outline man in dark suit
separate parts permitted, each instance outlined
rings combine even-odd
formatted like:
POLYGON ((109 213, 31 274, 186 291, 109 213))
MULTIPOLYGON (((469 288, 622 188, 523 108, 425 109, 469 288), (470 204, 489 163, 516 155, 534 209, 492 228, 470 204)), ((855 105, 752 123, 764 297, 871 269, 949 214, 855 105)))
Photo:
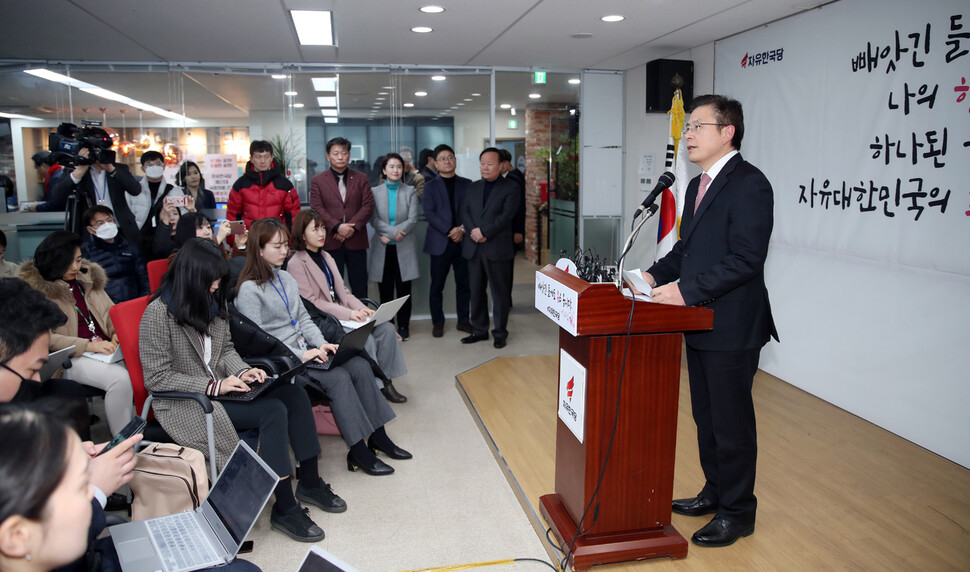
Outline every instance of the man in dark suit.
POLYGON ((463 229, 459 219, 459 210, 471 180, 456 175, 456 159, 453 149, 444 143, 434 149, 433 159, 438 168, 438 174, 426 183, 422 199, 423 207, 428 226, 424 247, 424 252, 430 255, 430 284, 429 303, 432 320, 434 337, 442 337, 445 319, 443 309, 443 291, 450 268, 454 268, 456 295, 457 330, 473 333, 469 318, 469 284, 467 263, 462 254, 463 229))
POLYGON ((354 296, 361 298, 367 297, 367 254, 368 242, 366 226, 374 210, 374 200, 367 175, 348 168, 350 158, 351 142, 345 138, 337 137, 327 142, 326 149, 331 168, 313 177, 309 197, 311 207, 321 214, 326 224, 327 236, 323 247, 334 259, 341 275, 346 265, 349 285, 354 296))
POLYGON ((714 310, 714 327, 711 331, 685 334, 693 418, 696 424, 700 461, 707 482, 697 496, 673 501, 673 512, 693 516, 715 513, 713 520, 694 534, 691 541, 702 546, 725 546, 753 533, 757 503, 754 491, 757 450, 757 435, 751 391, 762 348, 772 336, 777 339, 763 274, 773 222, 773 195, 770 183, 757 168, 743 160, 739 153, 744 129, 741 103, 715 94, 695 98, 681 144, 686 144, 690 160, 705 171, 690 182, 686 195, 680 238, 671 251, 644 273, 654 302, 677 305, 704 305, 714 310))
POLYGON ((480 171, 483 178, 470 185, 460 209, 459 219, 465 230, 462 251, 464 258, 468 260, 471 295, 470 302, 472 333, 460 341, 466 344, 487 340, 489 323, 486 284, 491 291, 494 326, 494 347, 499 348, 505 347, 508 335, 507 326, 508 316, 511 305, 511 287, 514 258, 513 223, 519 204, 518 186, 501 176, 501 155, 498 149, 491 147, 480 153, 480 171))

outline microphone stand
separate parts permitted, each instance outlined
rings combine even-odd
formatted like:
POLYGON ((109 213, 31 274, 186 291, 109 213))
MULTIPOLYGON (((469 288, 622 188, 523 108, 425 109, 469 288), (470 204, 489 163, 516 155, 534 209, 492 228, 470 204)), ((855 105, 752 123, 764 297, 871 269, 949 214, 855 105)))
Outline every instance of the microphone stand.
POLYGON ((627 254, 631 248, 638 234, 645 222, 654 216, 660 207, 654 203, 647 207, 649 213, 642 217, 638 223, 635 222, 632 230, 626 241, 624 248, 618 262, 616 281, 616 285, 622 294, 623 284, 623 263, 627 254))

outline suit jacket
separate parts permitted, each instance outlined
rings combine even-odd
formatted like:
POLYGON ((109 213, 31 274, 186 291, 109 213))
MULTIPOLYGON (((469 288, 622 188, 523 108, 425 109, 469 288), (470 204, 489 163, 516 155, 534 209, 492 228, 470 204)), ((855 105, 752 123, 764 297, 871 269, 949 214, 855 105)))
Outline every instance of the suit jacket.
POLYGON ((525 178, 523 173, 517 167, 506 175, 507 179, 511 180, 517 184, 519 188, 520 204, 515 218, 513 222, 513 228, 514 232, 524 234, 525 232, 526 206, 525 178))
POLYGON ((686 343, 693 348, 703 350, 736 351, 760 348, 772 337, 778 338, 771 312, 764 276, 764 269, 773 223, 773 195, 771 185, 761 171, 741 158, 740 153, 730 159, 710 185, 695 214, 693 209, 699 186, 700 176, 691 181, 686 192, 684 214, 681 224, 681 237, 670 252, 648 270, 660 285, 680 279, 680 290, 686 305, 704 305, 714 310, 714 327, 712 331, 685 334, 686 343))
MULTIPOLYGON (((202 344, 198 333, 190 327, 177 324, 163 299, 157 298, 148 305, 139 327, 139 351, 143 368, 145 388, 150 392, 172 391, 205 392, 210 378, 203 356, 202 344)), ((153 410, 163 428, 178 443, 208 454, 205 419, 196 402, 160 399, 153 402, 153 410)), ((229 324, 226 319, 215 317, 210 327, 212 350, 208 366, 218 380, 250 368, 236 352, 231 342, 229 324)), ((238 441, 238 436, 225 410, 218 401, 213 401, 216 458, 217 466, 222 468, 238 441)))
POLYGON ((345 175, 346 201, 341 200, 337 179, 330 168, 316 175, 311 181, 309 199, 311 207, 322 215, 328 231, 324 250, 337 250, 343 244, 350 250, 363 250, 368 248, 368 242, 366 226, 373 214, 374 201, 368 177, 364 174, 348 168, 345 175), (335 237, 338 224, 345 223, 354 223, 356 231, 352 237, 343 243, 339 242, 335 237))
POLYGON ((364 304, 352 294, 350 290, 345 284, 332 257, 325 251, 320 251, 329 268, 334 279, 334 290, 338 298, 334 301, 330 294, 328 281, 324 273, 311 258, 307 251, 296 251, 287 263, 284 269, 298 282, 300 296, 314 304, 318 309, 335 317, 340 320, 349 320, 351 311, 366 308, 364 304))
MULTIPOLYGON (((131 174, 127 166, 123 164, 115 164, 115 170, 113 174, 105 176, 107 192, 110 197, 115 219, 119 228, 119 232, 127 239, 129 243, 137 245, 141 243, 140 230, 135 218, 127 203, 127 195, 136 196, 142 192, 141 187, 138 182, 131 174)), ((73 191, 77 191, 79 198, 77 206, 77 215, 74 221, 72 231, 82 236, 85 224, 80 219, 82 214, 89 208, 98 204, 90 167, 78 184, 75 185, 70 175, 66 174, 60 177, 51 194, 66 197, 73 191)))
POLYGON ((508 260, 514 258, 515 252, 513 237, 513 221, 519 206, 519 189, 515 183, 502 177, 498 177, 486 203, 483 204, 484 192, 484 180, 478 180, 470 184, 459 211, 459 220, 467 230, 462 245, 462 254, 467 259, 471 259, 478 251, 485 259, 496 260, 508 260), (478 227, 487 240, 483 244, 476 243, 471 238, 471 231, 478 227))
POLYGON ((374 200, 374 211, 370 222, 375 230, 374 240, 370 247, 368 264, 369 278, 374 281, 379 282, 383 279, 385 260, 386 245, 378 238, 384 236, 393 240, 399 230, 406 233, 402 240, 396 242, 398 262, 402 281, 409 281, 418 278, 419 272, 417 254, 417 240, 414 231, 419 219, 419 205, 420 199, 415 189, 401 182, 396 195, 395 225, 389 225, 389 196, 386 183, 372 189, 374 200))
MULTIPOLYGON (((428 223, 424 246, 424 252, 435 256, 443 254, 447 245, 450 240, 447 235, 453 227, 452 222, 452 212, 447 190, 442 177, 437 176, 426 183, 422 200, 425 217, 428 223)), ((455 175, 455 206, 456 222, 460 227, 460 208, 472 180, 455 175)))

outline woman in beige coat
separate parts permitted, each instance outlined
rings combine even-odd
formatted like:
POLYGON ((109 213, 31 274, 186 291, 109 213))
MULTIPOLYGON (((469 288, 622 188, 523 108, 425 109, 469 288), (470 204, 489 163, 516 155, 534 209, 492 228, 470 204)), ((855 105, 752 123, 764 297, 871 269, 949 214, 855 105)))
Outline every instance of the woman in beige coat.
POLYGON ((129 375, 124 362, 107 363, 82 355, 86 352, 110 356, 117 349, 118 340, 108 312, 113 303, 104 289, 108 277, 99 265, 81 258, 81 240, 76 234, 60 230, 53 232, 44 239, 36 250, 34 259, 24 262, 20 269, 20 278, 42 293, 62 310, 68 318, 67 323, 51 332, 50 350, 54 351, 74 346, 70 378, 79 383, 105 390, 105 411, 110 431, 115 435, 132 419, 133 392, 129 375))

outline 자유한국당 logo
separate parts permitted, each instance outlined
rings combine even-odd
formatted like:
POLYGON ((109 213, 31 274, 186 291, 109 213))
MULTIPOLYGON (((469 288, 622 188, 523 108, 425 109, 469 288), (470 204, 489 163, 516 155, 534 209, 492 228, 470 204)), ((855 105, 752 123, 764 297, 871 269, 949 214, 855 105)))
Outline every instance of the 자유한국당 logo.
POLYGON ((771 62, 782 61, 783 57, 784 49, 780 47, 775 49, 754 53, 755 54, 746 53, 741 60, 741 67, 746 68, 763 65, 765 65, 771 62))

